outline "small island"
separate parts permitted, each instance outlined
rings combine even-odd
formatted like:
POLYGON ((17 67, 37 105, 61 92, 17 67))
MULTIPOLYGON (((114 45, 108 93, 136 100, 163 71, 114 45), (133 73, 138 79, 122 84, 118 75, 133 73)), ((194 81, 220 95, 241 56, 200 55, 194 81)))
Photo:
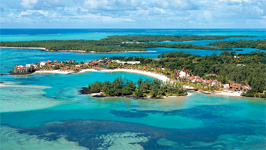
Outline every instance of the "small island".
POLYGON ((96 82, 92 84, 88 85, 88 87, 82 89, 84 90, 80 93, 86 93, 90 94, 94 97, 114 97, 112 96, 120 97, 124 97, 136 99, 157 98, 161 98, 171 96, 186 96, 187 94, 186 90, 184 90, 182 85, 180 83, 176 82, 163 82, 157 79, 151 80, 146 79, 148 80, 143 81, 141 78, 135 83, 132 81, 121 77, 116 79, 112 82, 106 81, 102 83, 100 82, 96 82))

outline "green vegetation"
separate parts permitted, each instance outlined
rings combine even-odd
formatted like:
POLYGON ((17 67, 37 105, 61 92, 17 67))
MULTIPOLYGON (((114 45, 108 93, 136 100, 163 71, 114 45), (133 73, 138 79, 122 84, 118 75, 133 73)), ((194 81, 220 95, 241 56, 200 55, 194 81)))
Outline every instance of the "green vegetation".
POLYGON ((246 40, 230 41, 218 41, 211 43, 210 43, 206 46, 214 46, 218 47, 222 48, 220 47, 233 48, 255 48, 263 50, 266 50, 266 39, 262 40, 255 40, 257 41, 251 40, 246 40))
POLYGON ((106 81, 104 83, 96 82, 87 86, 89 87, 85 90, 89 93, 98 93, 102 90, 105 96, 126 96, 128 95, 140 97, 145 97, 149 96, 155 98, 160 98, 163 96, 183 96, 187 94, 186 92, 180 84, 167 82, 163 83, 162 81, 156 79, 154 80, 146 80, 144 81, 140 78, 137 83, 137 85, 132 81, 126 79, 122 79, 122 77, 118 78, 112 82, 106 81))
MULTIPOLYGON (((223 85, 224 84, 233 82, 250 85, 253 89, 248 92, 254 96, 255 93, 262 93, 266 88, 266 53, 258 52, 252 52, 248 54, 241 54, 237 55, 234 51, 224 51, 218 56, 214 54, 210 56, 201 56, 188 53, 180 52, 174 52, 164 53, 158 56, 159 59, 146 58, 140 57, 113 57, 109 59, 117 59, 123 61, 138 61, 142 62, 138 65, 128 65, 127 68, 140 69, 148 71, 152 70, 157 73, 162 73, 168 76, 172 79, 174 79, 177 77, 174 70, 181 70, 183 67, 191 72, 189 73, 200 76, 204 79, 209 79, 221 81, 223 85), (165 70, 161 70, 160 67, 166 68, 165 70)), ((111 66, 113 64, 108 64, 111 66)))
POLYGON ((137 51, 147 51, 146 49, 142 48, 124 48, 120 46, 113 46, 117 44, 118 43, 110 43, 110 46, 108 43, 97 41, 89 40, 91 41, 79 40, 47 40, 43 41, 33 41, 13 42, 0 42, 1 47, 2 46, 9 47, 43 47, 49 50, 55 51, 62 50, 80 50, 90 52, 88 51, 105 52, 110 52, 137 51))
POLYGON ((251 37, 249 36, 208 36, 190 35, 125 35, 121 36, 117 35, 118 36, 110 36, 107 38, 102 40, 111 41, 121 42, 124 41, 131 41, 135 40, 139 42, 157 42, 170 41, 174 41, 178 42, 183 41, 202 40, 210 40, 223 39, 233 37, 251 37))
POLYGON ((165 44, 155 43, 134 43, 132 44, 121 44, 121 46, 123 46, 127 48, 156 48, 160 47, 171 48, 188 49, 196 49, 213 50, 231 50, 233 49, 217 48, 213 48, 199 45, 187 44, 180 43, 178 44, 167 44, 163 43, 165 44))
MULTIPOLYGON (((65 50, 79 50, 88 52, 92 51, 99 52, 113 52, 136 51, 148 51, 144 48, 166 47, 167 48, 187 48, 185 49, 191 48, 195 49, 216 50, 226 50, 228 49, 217 48, 213 48, 196 45, 188 44, 160 44, 156 42, 169 41, 179 41, 202 40, 209 40, 229 38, 235 36, 209 36, 187 35, 127 35, 125 36, 110 36, 106 38, 99 40, 88 40, 90 41, 82 40, 55 40, 33 41, 7 42, 0 42, 0 45, 6 47, 43 47, 47 49, 52 51, 65 50), (129 43, 125 43, 124 41, 130 41, 129 43)), ((246 35, 241 37, 247 37, 246 35)))

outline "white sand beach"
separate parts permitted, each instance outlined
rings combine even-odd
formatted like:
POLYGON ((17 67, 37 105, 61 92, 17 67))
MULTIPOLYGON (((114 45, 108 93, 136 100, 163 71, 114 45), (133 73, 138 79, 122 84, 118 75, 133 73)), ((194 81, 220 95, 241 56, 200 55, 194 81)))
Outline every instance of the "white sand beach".
POLYGON ((78 73, 91 72, 98 72, 98 70, 94 69, 83 69, 78 72, 78 73))
POLYGON ((50 73, 63 74, 70 74, 75 72, 73 71, 67 71, 53 70, 41 70, 43 71, 40 70, 38 71, 36 71, 32 74, 43 73, 50 73))
MULTIPOLYGON (((92 72, 111 72, 109 73, 114 72, 125 72, 141 74, 148 76, 150 76, 158 79, 163 81, 167 81, 170 80, 168 77, 162 74, 157 74, 153 72, 149 72, 140 70, 124 69, 112 69, 114 70, 108 69, 99 70, 93 69, 84 69, 82 70, 81 70, 77 73, 92 72)), ((44 73, 48 73, 63 74, 70 74, 75 73, 74 71, 70 71, 54 70, 38 70, 40 71, 36 71, 32 74, 44 73)))
POLYGON ((215 95, 228 96, 240 97, 241 96, 241 92, 233 92, 229 91, 225 92, 226 91, 224 91, 217 93, 212 93, 215 95))

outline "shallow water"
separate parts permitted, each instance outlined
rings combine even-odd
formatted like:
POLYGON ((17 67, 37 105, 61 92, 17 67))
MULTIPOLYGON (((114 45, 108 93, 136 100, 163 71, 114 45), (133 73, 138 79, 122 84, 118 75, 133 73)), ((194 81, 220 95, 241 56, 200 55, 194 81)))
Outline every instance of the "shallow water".
MULTIPOLYGON (((88 72, 86 73, 65 75, 59 74, 41 74, 18 76, 5 75, 0 77, 0 81, 13 85, 9 87, 0 86, 0 100, 1 122, 0 130, 1 142, 1 148, 6 149, 22 148, 27 149, 34 149, 38 148, 47 149, 94 149, 98 148, 121 149, 184 149, 188 148, 195 149, 265 149, 266 100, 261 99, 213 96, 194 92, 192 96, 186 97, 172 98, 153 100, 137 100, 122 98, 95 98, 85 95, 79 95, 78 89, 96 81, 114 80, 118 77, 123 77, 135 81, 140 78, 147 79, 154 79, 147 76, 129 73, 121 73, 88 72)), ((156 58, 159 53, 181 49, 172 49, 158 48, 156 53, 85 54, 81 53, 57 52, 47 52, 34 49, 0 49, 0 73, 6 73, 12 69, 15 64, 35 63, 40 60, 54 60, 65 61, 69 59, 78 61, 89 61, 105 56, 124 56, 135 55, 156 58)), ((174 34, 178 33, 189 34, 197 33, 202 34, 243 34, 248 33, 262 36, 263 30, 227 30, 223 32, 216 30, 150 30, 146 31, 138 30, 142 34, 163 33, 174 34)), ((202 55, 210 55, 215 51, 193 50, 183 50, 202 55)), ((32 31, 27 36, 28 40, 38 35, 41 39, 48 35, 42 35, 41 30, 36 33, 32 31)), ((63 31, 59 34, 82 34, 86 30, 76 31, 63 31)), ((128 30, 115 33, 127 34, 128 30)), ((244 49, 243 53, 249 51, 254 49, 244 49)), ((57 34, 52 30, 47 34, 57 34)), ((203 45, 207 41, 202 41, 198 43, 203 45)), ((65 39, 73 36, 66 35, 65 39)), ((15 35, 20 40, 20 35, 15 35)), ((27 32, 23 30, 18 32, 27 32)))
POLYGON ((0 29, 1 31, 0 41, 19 41, 42 40, 72 40, 76 39, 93 40, 98 40, 102 38, 106 38, 107 36, 116 35, 131 35, 135 34, 150 35, 185 35, 183 34, 190 35, 250 35, 254 36, 265 37, 265 29, 0 29))

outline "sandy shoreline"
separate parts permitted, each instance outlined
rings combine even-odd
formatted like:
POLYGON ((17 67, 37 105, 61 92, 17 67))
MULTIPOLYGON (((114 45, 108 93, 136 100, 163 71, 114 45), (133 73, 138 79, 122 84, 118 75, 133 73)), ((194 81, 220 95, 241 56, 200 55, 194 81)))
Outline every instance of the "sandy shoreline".
POLYGON ((224 91, 217 93, 213 93, 213 95, 227 96, 240 97, 241 97, 241 92, 229 92, 231 91, 225 92, 224 91))
POLYGON ((53 70, 47 70, 43 71, 36 71, 33 73, 31 74, 40 74, 45 73, 43 74, 48 73, 61 74, 71 74, 75 72, 73 71, 67 71, 53 70))
POLYGON ((57 50, 57 51, 53 50, 49 50, 45 49, 45 51, 56 52, 60 52, 58 51, 62 52, 72 52, 87 53, 128 53, 129 52, 133 53, 136 52, 134 53, 141 52, 157 52, 155 51, 120 51, 106 52, 101 52, 91 51, 77 50, 57 50))
POLYGON ((126 53, 130 52, 132 53, 137 52, 135 53, 140 52, 157 52, 155 51, 121 51, 105 52, 100 52, 92 51, 76 50, 56 50, 58 51, 53 50, 49 50, 45 48, 41 47, 4 47, 0 46, 0 48, 10 48, 15 49, 13 48, 20 49, 40 49, 51 52, 71 52, 86 53, 126 53))
POLYGON ((49 50, 43 47, 10 47, 0 46, 0 48, 8 48, 23 49, 39 49, 44 50, 48 52, 69 52, 84 53, 100 53, 98 54, 105 53, 148 53, 146 52, 150 53, 155 52, 157 51, 147 51, 149 50, 145 51, 121 51, 105 52, 100 52, 92 51, 76 50, 55 50, 57 51, 53 50, 49 50))
MULTIPOLYGON (((59 74, 68 74, 77 73, 94 72, 104 72, 108 73, 119 72, 124 72, 140 74, 148 76, 153 77, 160 80, 165 82, 171 80, 166 76, 161 74, 157 74, 153 72, 149 72, 140 70, 126 69, 105 69, 101 70, 91 69, 83 69, 78 72, 70 71, 51 70, 39 71, 34 72, 33 74, 44 74, 48 73, 59 74)), ((214 92, 209 94, 213 95, 226 96, 241 97, 241 92, 232 92, 228 91, 228 92, 223 91, 221 92, 214 92)), ((194 87, 184 86, 182 87, 185 88, 192 88, 194 87)), ((188 96, 194 95, 192 93, 188 93, 187 97, 188 96)), ((0 84, 0 86, 8 86, 6 85, 0 84)))
MULTIPOLYGON (((167 81, 170 80, 167 76, 150 72, 138 70, 126 69, 115 69, 111 70, 109 69, 104 70, 88 69, 83 69, 76 73, 92 72, 111 72, 109 73, 116 72, 124 72, 135 73, 144 75, 153 77, 163 81, 167 81)), ((72 71, 68 71, 52 70, 46 70, 44 71, 36 71, 33 73, 32 74, 52 73, 57 74, 71 74, 76 72, 72 71)))

